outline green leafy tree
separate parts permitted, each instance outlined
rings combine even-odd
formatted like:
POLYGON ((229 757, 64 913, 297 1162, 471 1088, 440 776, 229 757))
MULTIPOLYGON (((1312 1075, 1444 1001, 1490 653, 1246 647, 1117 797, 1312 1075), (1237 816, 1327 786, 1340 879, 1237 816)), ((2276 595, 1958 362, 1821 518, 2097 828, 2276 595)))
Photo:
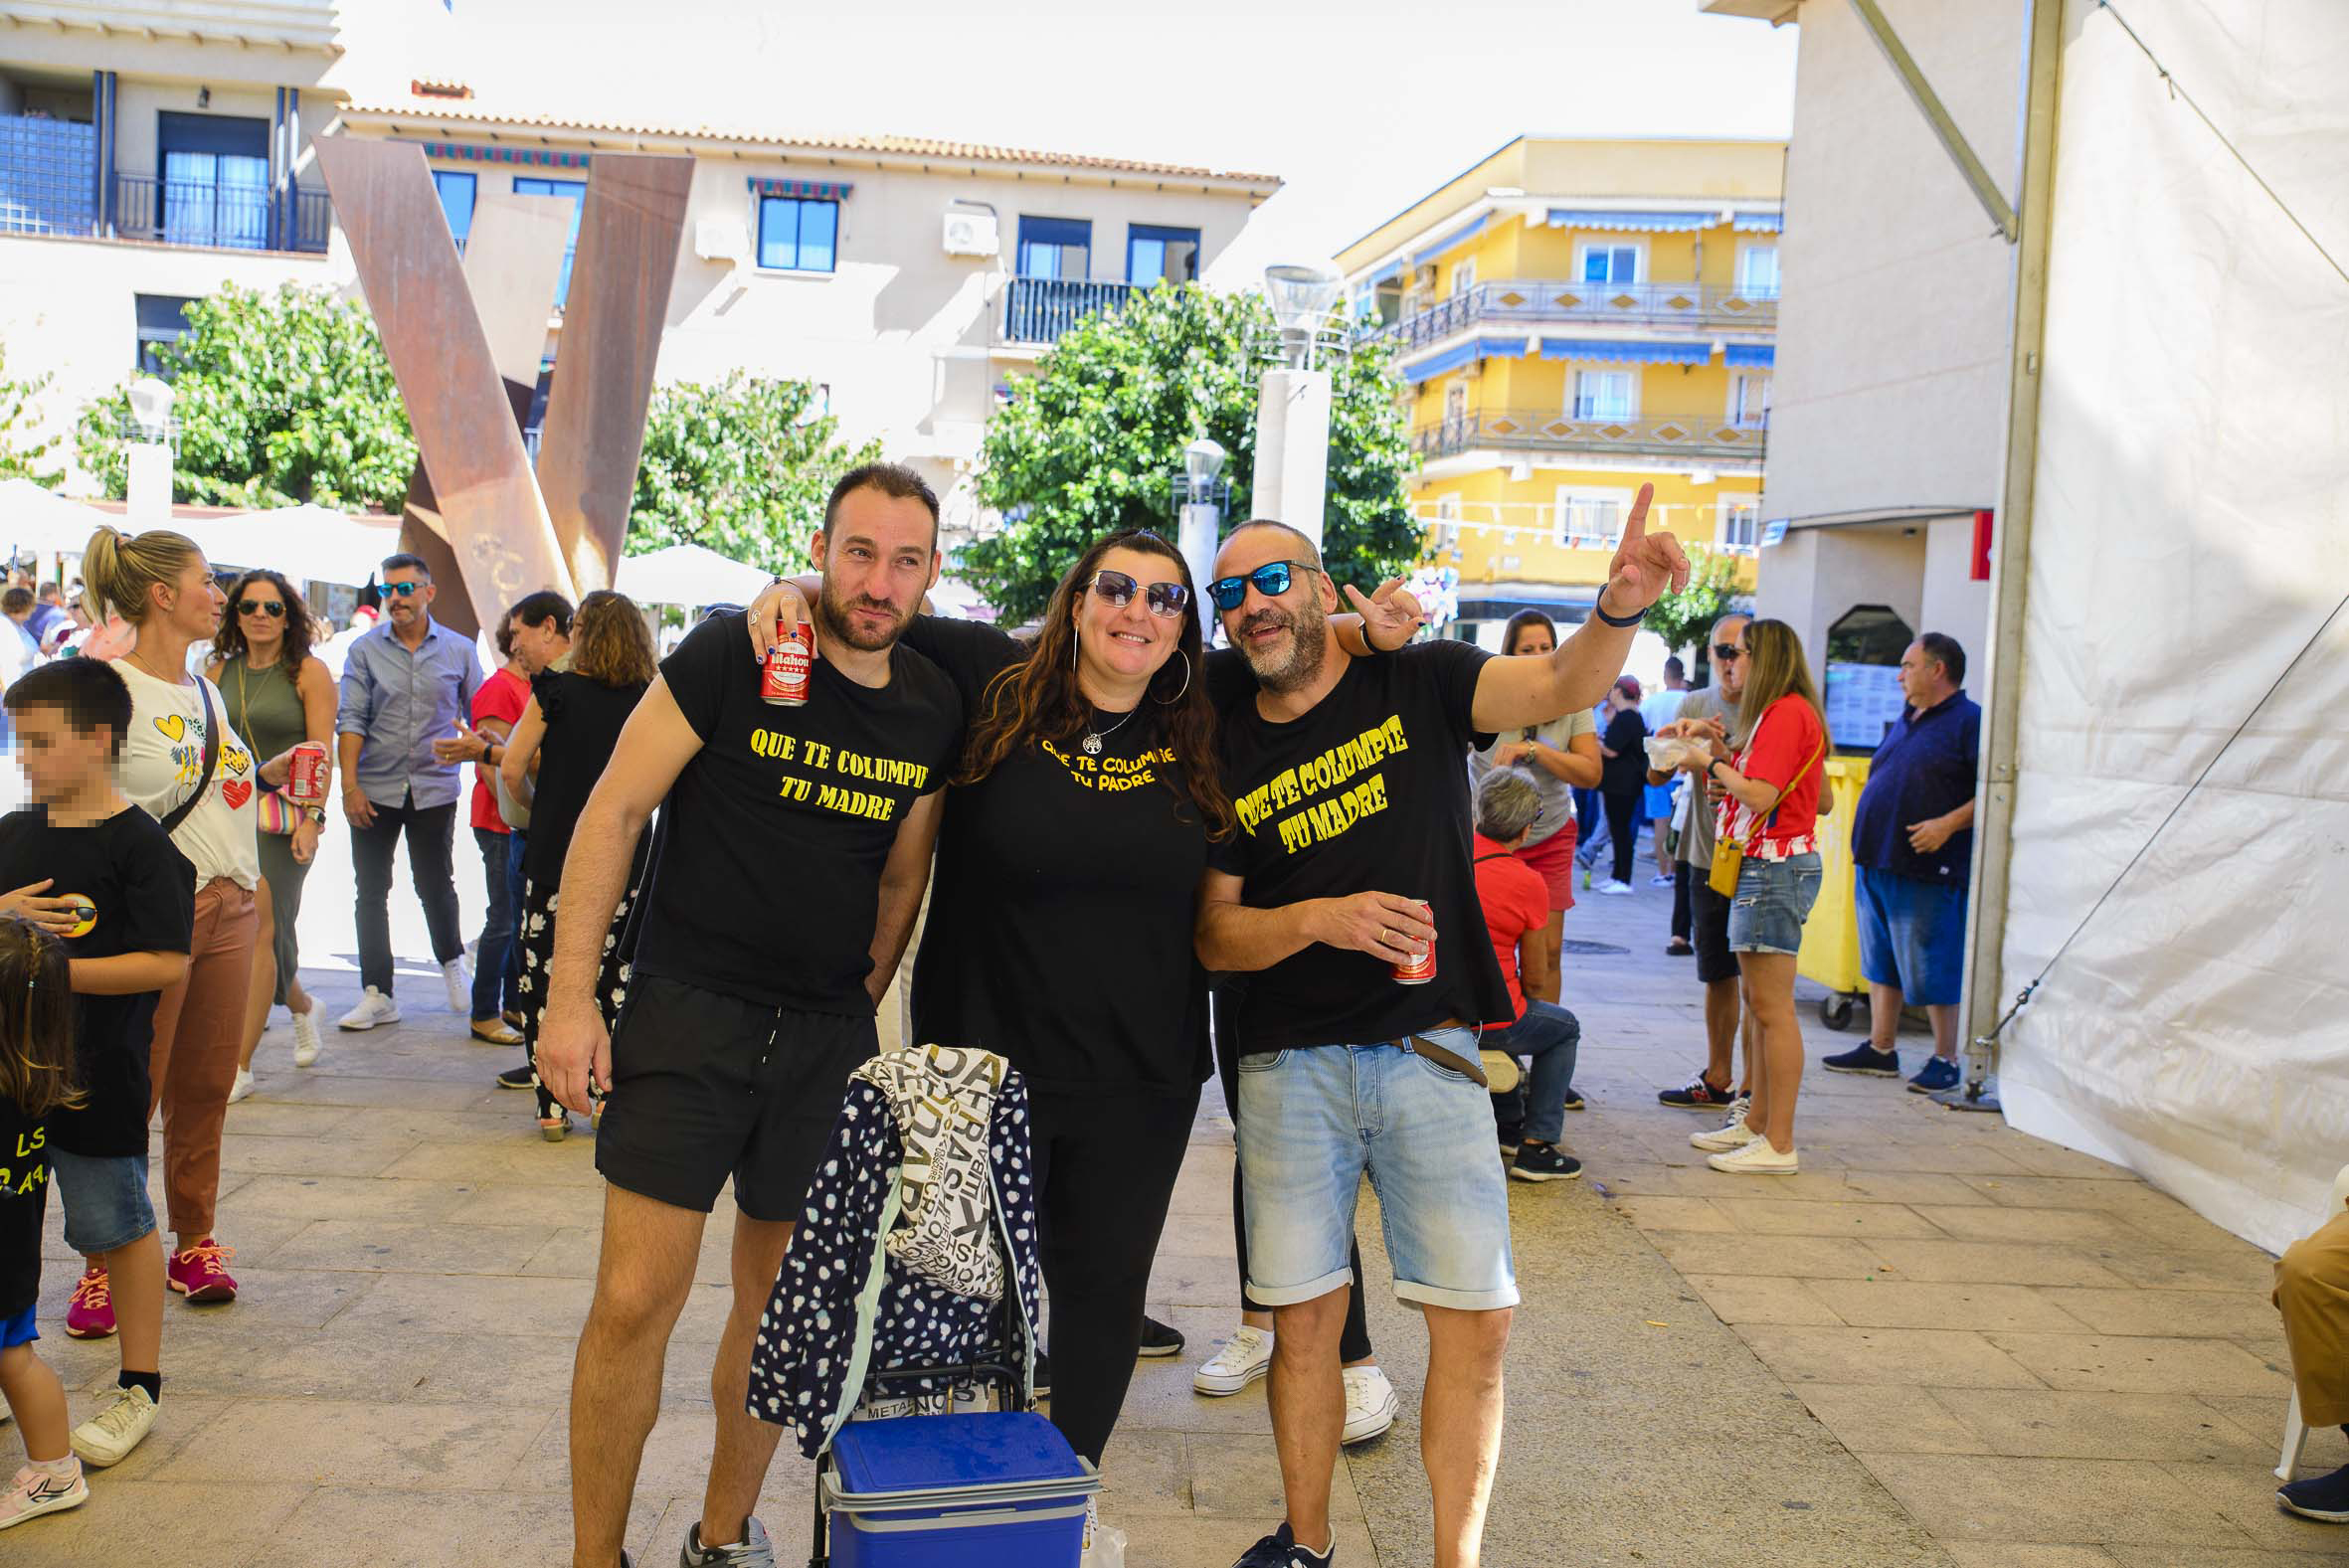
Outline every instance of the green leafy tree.
MULTIPOLYGON (((1173 534, 1177 500, 1173 485, 1186 444, 1204 435, 1229 453, 1222 475, 1232 491, 1231 521, 1244 520, 1253 477, 1258 369, 1243 352, 1250 329, 1270 335, 1271 311, 1260 296, 1217 294, 1187 285, 1133 295, 1121 311, 1092 317, 1064 335, 987 429, 980 482, 981 500, 1006 514, 1005 527, 960 552, 959 571, 1012 624, 1040 615, 1062 571, 1102 533, 1143 525, 1173 534)), ((1335 367, 1324 555, 1335 580, 1367 588, 1407 567, 1421 552, 1421 530, 1409 517, 1403 481, 1413 463, 1383 349, 1361 352, 1335 367)))
POLYGON ((1678 652, 1692 645, 1709 630, 1712 624, 1730 610, 1735 593, 1736 557, 1694 546, 1688 550, 1692 568, 1687 589, 1667 592, 1649 609, 1644 627, 1662 638, 1670 650, 1678 652))
POLYGON ((807 567, 807 539, 820 523, 829 488, 843 470, 881 456, 877 441, 852 450, 836 442, 837 421, 815 411, 813 387, 804 381, 755 379, 737 371, 712 384, 674 383, 658 388, 651 402, 629 530, 628 552, 634 555, 680 543, 696 543, 736 560, 783 572, 807 567))
MULTIPOLYGON (((286 284, 271 295, 231 284, 184 307, 188 334, 158 350, 163 375, 177 392, 171 413, 178 427, 174 488, 181 500, 258 509, 308 502, 331 508, 399 510, 418 454, 408 418, 371 314, 325 290, 286 284)), ((126 494, 127 446, 136 436, 126 394, 132 378, 90 405, 79 423, 78 445, 82 463, 113 498, 126 494)))
POLYGON ((52 465, 61 438, 42 430, 37 400, 53 379, 45 373, 20 381, 6 375, 4 347, 0 347, 0 480, 24 477, 51 488, 63 480, 63 469, 52 465))

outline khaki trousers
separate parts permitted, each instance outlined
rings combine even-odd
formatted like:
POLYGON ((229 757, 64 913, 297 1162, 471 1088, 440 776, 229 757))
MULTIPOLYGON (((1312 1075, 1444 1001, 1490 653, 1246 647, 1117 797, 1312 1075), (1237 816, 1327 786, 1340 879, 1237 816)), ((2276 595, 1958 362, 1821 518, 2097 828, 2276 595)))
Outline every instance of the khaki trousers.
POLYGON ((2273 1300, 2281 1314, 2303 1421, 2311 1428, 2349 1424, 2349 1209, 2344 1209, 2318 1230, 2289 1247, 2276 1264, 2273 1300))
POLYGON ((155 1013, 150 1062, 150 1118, 157 1103, 162 1106, 168 1227, 186 1246, 212 1234, 218 1193, 222 1129, 237 1068, 258 931, 255 895, 227 878, 217 878, 196 892, 190 967, 185 979, 161 993, 155 1013))

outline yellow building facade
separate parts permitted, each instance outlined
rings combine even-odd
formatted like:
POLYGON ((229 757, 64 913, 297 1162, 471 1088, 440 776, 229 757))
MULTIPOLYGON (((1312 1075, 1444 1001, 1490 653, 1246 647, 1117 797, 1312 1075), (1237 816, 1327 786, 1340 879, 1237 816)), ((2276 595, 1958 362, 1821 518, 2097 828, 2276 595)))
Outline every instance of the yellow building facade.
POLYGON ((1409 483, 1429 562, 1457 572, 1460 620, 1494 623, 1527 607, 1578 621, 1596 597, 1632 496, 1643 481, 1656 487, 1650 524, 1735 558, 1738 589, 1752 592, 1776 321, 1783 143, 1750 141, 1603 141, 1524 136, 1499 150, 1349 246, 1337 259, 1364 335, 1389 343, 1420 465, 1409 483))

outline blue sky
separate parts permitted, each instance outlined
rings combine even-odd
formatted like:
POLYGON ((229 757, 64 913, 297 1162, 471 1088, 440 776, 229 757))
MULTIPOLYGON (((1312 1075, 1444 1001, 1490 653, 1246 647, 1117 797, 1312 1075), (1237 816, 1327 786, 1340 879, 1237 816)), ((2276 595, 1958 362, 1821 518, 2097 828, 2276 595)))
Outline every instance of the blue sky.
POLYGON ((975 3, 754 4, 721 0, 361 0, 345 7, 346 34, 358 58, 406 57, 397 75, 459 77, 496 107, 832 134, 924 135, 1277 173, 1289 181, 1215 272, 1236 283, 1268 260, 1325 257, 1518 133, 1784 137, 1791 123, 1795 30, 1700 14, 1697 0, 1056 0, 1013 7, 975 3))

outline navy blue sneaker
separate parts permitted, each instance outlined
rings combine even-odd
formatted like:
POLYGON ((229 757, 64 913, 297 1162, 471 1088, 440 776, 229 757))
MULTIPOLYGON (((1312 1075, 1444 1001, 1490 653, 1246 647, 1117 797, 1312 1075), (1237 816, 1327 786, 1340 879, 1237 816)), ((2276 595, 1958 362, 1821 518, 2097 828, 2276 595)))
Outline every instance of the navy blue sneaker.
POLYGON ((1335 1560, 1335 1539, 1325 1553, 1315 1553, 1296 1541, 1291 1528, 1285 1521, 1276 1532, 1261 1539, 1234 1563, 1233 1568, 1328 1568, 1335 1560))
POLYGON ((1870 1045, 1864 1044, 1850 1051, 1822 1058, 1822 1065, 1830 1071, 1875 1076, 1899 1077, 1899 1064, 1897 1052, 1880 1052, 1870 1045))
POLYGON ((1927 1095, 1943 1092, 1959 1086, 1962 1076, 1956 1062, 1935 1055, 1907 1083, 1908 1092, 1927 1095))
POLYGON ((2349 1523, 2349 1466, 2328 1475, 2290 1481, 2277 1489, 2276 1496, 2283 1507, 2304 1517, 2328 1523, 2349 1523))
POLYGON ((1734 1087, 1713 1087, 1701 1074, 1685 1087, 1659 1092, 1658 1099, 1661 1105, 1672 1108, 1711 1112, 1723 1112, 1737 1096, 1734 1087))

